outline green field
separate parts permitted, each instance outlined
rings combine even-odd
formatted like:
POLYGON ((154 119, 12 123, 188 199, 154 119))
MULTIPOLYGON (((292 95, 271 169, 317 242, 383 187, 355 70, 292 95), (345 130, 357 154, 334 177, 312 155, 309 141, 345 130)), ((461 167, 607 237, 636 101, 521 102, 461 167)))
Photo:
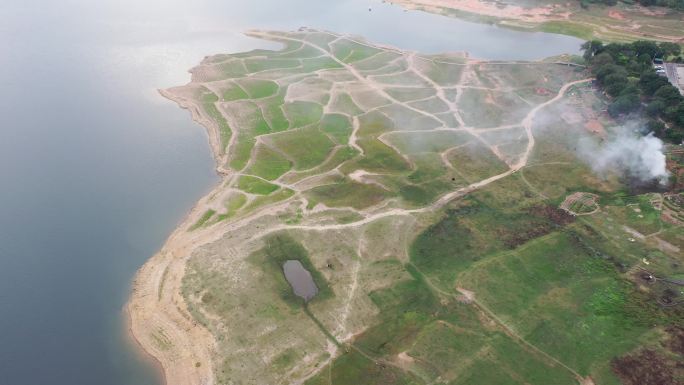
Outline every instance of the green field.
POLYGON ((249 193, 261 195, 267 195, 277 190, 278 188, 277 186, 254 177, 250 176, 242 176, 238 181, 238 187, 242 190, 249 193))

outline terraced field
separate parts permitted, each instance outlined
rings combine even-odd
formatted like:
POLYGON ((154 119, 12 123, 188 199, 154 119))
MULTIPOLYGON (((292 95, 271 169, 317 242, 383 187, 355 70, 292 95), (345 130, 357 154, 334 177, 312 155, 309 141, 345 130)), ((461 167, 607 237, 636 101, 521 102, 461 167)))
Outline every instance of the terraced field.
POLYGON ((252 31, 251 36, 284 44, 280 51, 261 50, 208 57, 192 71, 192 83, 163 91, 207 128, 223 182, 203 199, 157 257, 139 275, 132 307, 150 312, 133 319, 135 336, 164 364, 170 384, 184 372, 183 383, 252 384, 620 384, 611 367, 612 360, 648 344, 670 355, 658 342, 667 339, 666 325, 682 323, 682 308, 655 305, 665 287, 640 287, 634 276, 646 255, 654 274, 681 274, 681 228, 660 218, 659 211, 644 197, 643 217, 629 215, 631 208, 616 198, 623 187, 616 179, 598 179, 573 151, 577 136, 589 135, 581 126, 597 103, 582 67, 546 62, 483 62, 458 54, 426 55, 370 44, 363 39, 312 30, 292 32, 252 31), (281 270, 282 260, 297 259, 310 271, 320 293, 306 304, 294 296, 281 270), (621 226, 652 231, 634 242, 621 226), (564 119, 568 110, 580 112, 580 122, 564 119), (575 217, 557 206, 583 214, 575 217))

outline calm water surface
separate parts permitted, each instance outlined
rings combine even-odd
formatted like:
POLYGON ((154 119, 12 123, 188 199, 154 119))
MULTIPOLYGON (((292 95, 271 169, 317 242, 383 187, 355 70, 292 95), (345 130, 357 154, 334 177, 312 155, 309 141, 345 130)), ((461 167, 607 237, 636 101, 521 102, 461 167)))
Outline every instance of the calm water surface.
POLYGON ((266 45, 241 35, 248 28, 294 29, 305 26, 361 35, 378 42, 427 52, 468 50, 476 57, 499 59, 534 59, 564 52, 578 52, 580 41, 557 35, 520 33, 416 12, 407 12, 375 1, 345 0, 200 1, 66 0, 54 1, 2 0, 0 10, 0 383, 16 385, 159 384, 159 379, 125 339, 121 309, 125 303, 134 271, 161 246, 164 240, 196 200, 217 181, 203 131, 190 121, 188 114, 158 96, 154 89, 183 83, 190 79, 185 71, 208 54, 249 49, 266 45))
POLYGON ((306 301, 308 301, 314 297, 318 293, 318 289, 314 281, 310 272, 303 266, 299 260, 288 260, 283 265, 283 271, 286 279, 292 288, 294 293, 306 301))

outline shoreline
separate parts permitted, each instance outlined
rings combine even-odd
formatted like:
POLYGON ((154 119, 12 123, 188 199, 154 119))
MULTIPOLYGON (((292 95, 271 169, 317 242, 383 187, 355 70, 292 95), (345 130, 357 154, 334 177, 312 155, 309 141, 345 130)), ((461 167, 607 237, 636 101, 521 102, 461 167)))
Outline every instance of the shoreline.
POLYGON ((128 322, 128 333, 135 347, 142 356, 154 361, 153 365, 160 370, 163 385, 210 385, 214 383, 211 357, 215 341, 210 332, 196 322, 188 311, 180 291, 185 268, 185 263, 196 247, 211 241, 211 235, 198 231, 191 233, 187 231, 206 209, 206 201, 224 184, 225 176, 220 171, 221 158, 218 153, 218 133, 209 120, 203 117, 198 106, 179 95, 173 94, 172 89, 159 89, 159 94, 184 109, 189 111, 193 120, 204 129, 215 164, 214 169, 220 180, 209 188, 188 211, 165 241, 160 250, 149 258, 137 271, 131 282, 130 296, 124 308, 128 322))
POLYGON ((127 306, 122 307, 123 327, 125 328, 124 333, 127 342, 135 352, 135 354, 139 356, 141 361, 145 361, 148 366, 152 367, 152 369, 161 380, 160 383, 163 385, 167 385, 166 375, 164 368, 161 362, 158 358, 151 354, 143 347, 135 336, 132 330, 132 322, 130 313, 127 306))

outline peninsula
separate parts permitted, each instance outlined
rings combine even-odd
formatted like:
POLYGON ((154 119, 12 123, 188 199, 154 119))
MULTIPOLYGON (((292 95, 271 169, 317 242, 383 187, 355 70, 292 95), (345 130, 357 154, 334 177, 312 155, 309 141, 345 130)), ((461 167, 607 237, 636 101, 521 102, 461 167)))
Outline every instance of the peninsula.
POLYGON ((534 62, 477 60, 463 53, 427 55, 369 43, 362 38, 309 29, 292 32, 252 31, 248 35, 282 44, 282 49, 213 55, 191 70, 191 83, 160 92, 192 113, 192 118, 206 128, 221 182, 195 206, 162 248, 138 271, 128 307, 133 337, 162 365, 168 385, 247 384, 619 384, 635 370, 647 372, 657 365, 660 376, 678 376, 675 364, 681 355, 682 306, 659 306, 680 300, 663 278, 684 274, 681 258, 684 199, 661 188, 628 194, 622 175, 599 175, 578 148, 579 138, 590 142, 611 141, 616 124, 603 111, 606 103, 591 85, 591 72, 563 57, 534 62), (297 269, 297 279, 283 273, 286 264, 297 269), (307 280, 298 288, 294 279, 307 280))

